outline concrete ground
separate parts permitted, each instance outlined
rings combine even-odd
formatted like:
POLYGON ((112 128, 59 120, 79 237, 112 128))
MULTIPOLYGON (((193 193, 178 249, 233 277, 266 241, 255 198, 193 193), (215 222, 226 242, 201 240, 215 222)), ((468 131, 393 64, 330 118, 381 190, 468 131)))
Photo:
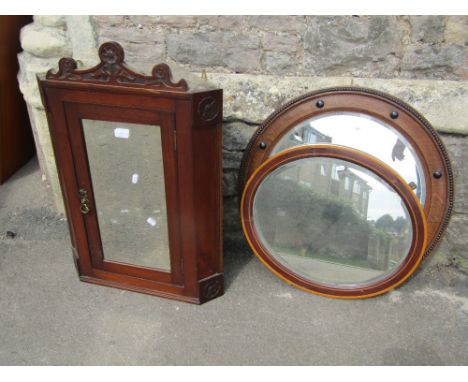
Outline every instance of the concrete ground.
POLYGON ((0 188, 0 365, 250 365, 468 365, 468 277, 450 268, 429 268, 419 272, 401 287, 385 295, 367 300, 344 301, 325 298, 305 293, 289 286, 266 270, 247 248, 226 243, 225 256, 226 292, 224 296, 201 306, 191 305, 159 298, 80 282, 77 277, 71 256, 67 225, 63 218, 54 214, 44 184, 41 180, 37 163, 34 159, 0 188), (18 234, 14 238, 7 236, 6 230, 18 234))

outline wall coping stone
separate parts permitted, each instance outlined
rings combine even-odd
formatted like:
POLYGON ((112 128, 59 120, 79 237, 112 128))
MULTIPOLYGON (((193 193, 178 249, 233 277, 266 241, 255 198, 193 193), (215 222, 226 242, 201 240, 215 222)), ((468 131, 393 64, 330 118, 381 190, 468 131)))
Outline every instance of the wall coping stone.
POLYGON ((347 77, 324 77, 284 76, 241 74, 207 73, 208 79, 215 84, 224 89, 224 118, 236 118, 259 124, 276 109, 288 101, 305 93, 323 88, 339 86, 351 86, 366 87, 385 92, 401 99, 420 112, 439 132, 468 135, 468 109, 466 105, 468 94, 468 81, 421 80, 383 79, 347 77))

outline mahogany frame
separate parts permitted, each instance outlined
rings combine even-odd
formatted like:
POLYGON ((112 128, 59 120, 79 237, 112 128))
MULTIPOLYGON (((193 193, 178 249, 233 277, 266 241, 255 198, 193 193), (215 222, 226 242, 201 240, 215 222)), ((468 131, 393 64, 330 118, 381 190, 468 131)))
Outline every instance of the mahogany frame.
POLYGON ((371 156, 354 149, 335 145, 320 145, 300 146, 282 151, 273 156, 257 168, 247 182, 241 200, 241 223, 248 242, 255 254, 270 271, 290 284, 308 292, 328 297, 347 299, 372 297, 386 292, 396 287, 405 281, 417 268, 423 257, 427 242, 427 225, 423 209, 412 189, 405 182, 391 167, 371 156), (268 174, 281 166, 299 159, 312 157, 324 157, 340 159, 359 165, 375 173, 397 192, 402 199, 408 211, 413 226, 413 240, 408 255, 395 271, 383 279, 354 287, 336 287, 312 281, 294 272, 276 260, 262 244, 257 236, 253 219, 253 204, 256 191, 268 174))
POLYGON ((220 296, 224 293, 222 250, 222 89, 190 91, 185 79, 174 84, 169 66, 162 64, 154 66, 151 77, 137 73, 125 66, 123 48, 117 42, 106 42, 99 48, 100 64, 90 69, 78 70, 76 62, 70 58, 61 58, 58 72, 49 71, 44 79, 39 79, 39 86, 47 115, 70 232, 73 256, 80 280, 96 284, 114 287, 199 304, 220 296), (165 271, 106 260, 103 256, 91 178, 83 132, 82 119, 158 125, 161 129, 168 223, 171 270, 165 271), (89 190, 90 213, 83 214, 80 210, 80 187, 89 190))
POLYGON ((271 150, 284 134, 298 124, 310 118, 315 117, 323 113, 346 112, 363 113, 374 117, 394 128, 405 137, 415 150, 423 168, 426 185, 426 198, 424 208, 428 226, 428 244, 426 255, 430 253, 437 245, 448 224, 453 207, 454 193, 453 173, 447 151, 437 133, 431 125, 420 113, 404 102, 390 95, 375 90, 357 87, 336 87, 311 92, 290 101, 270 115, 258 129, 251 139, 246 149, 240 168, 238 182, 238 196, 242 195, 245 184, 255 170, 270 157, 271 150))

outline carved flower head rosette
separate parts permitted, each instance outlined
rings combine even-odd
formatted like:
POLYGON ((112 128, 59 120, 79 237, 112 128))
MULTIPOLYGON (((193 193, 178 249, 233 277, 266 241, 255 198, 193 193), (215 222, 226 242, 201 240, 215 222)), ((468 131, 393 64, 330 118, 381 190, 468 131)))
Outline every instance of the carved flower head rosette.
POLYGON ((62 79, 66 79, 70 77, 77 68, 77 63, 74 59, 67 57, 60 59, 58 65, 59 69, 56 71, 52 69, 47 72, 47 77, 49 78, 62 79))
POLYGON ((219 112, 219 105, 217 101, 214 97, 210 96, 208 96, 203 98, 200 102, 198 106, 198 113, 203 120, 207 122, 211 122, 212 121, 218 116, 219 112))
POLYGON ((222 282, 220 278, 215 278, 211 280, 210 280, 203 285, 202 290, 202 297, 208 300, 212 299, 216 297, 222 292, 223 286, 222 282))
POLYGON ((124 51, 122 47, 119 43, 113 41, 111 42, 107 42, 101 45, 99 49, 99 56, 102 63, 111 65, 123 63, 124 59, 124 51))
POLYGON ((170 81, 172 78, 172 74, 168 65, 164 64, 158 64, 153 67, 152 72, 153 77, 158 80, 166 81, 170 81))

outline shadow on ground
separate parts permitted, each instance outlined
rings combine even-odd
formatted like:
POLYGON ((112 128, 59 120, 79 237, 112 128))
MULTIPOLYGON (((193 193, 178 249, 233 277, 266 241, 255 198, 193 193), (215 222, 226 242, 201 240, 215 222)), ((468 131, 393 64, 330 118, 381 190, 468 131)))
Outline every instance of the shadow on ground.
POLYGON ((199 306, 83 283, 78 280, 73 264, 66 221, 54 212, 36 162, 32 162, 0 188, 0 365, 312 365, 467 365, 466 350, 468 346, 468 277, 449 267, 427 267, 398 289, 385 295, 365 300, 346 301, 324 298, 299 291, 275 277, 259 263, 246 246, 228 238, 225 242, 225 271, 227 288, 224 296, 199 306), (10 239, 4 233, 13 228, 18 235, 10 239))

